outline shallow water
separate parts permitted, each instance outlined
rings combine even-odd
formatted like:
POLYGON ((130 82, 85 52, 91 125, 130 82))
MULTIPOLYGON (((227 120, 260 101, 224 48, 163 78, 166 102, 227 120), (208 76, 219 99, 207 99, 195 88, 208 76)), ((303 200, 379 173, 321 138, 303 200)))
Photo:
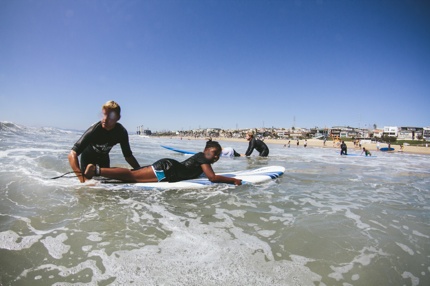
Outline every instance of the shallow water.
MULTIPOLYGON (((234 187, 226 185, 200 190, 144 191, 114 187, 81 185, 75 178, 45 179, 70 171, 66 155, 81 134, 53 129, 10 129, 0 131, 0 285, 312 285, 430 285, 430 156, 377 153, 378 158, 342 157, 333 149, 293 147, 284 149, 281 145, 270 145, 270 158, 223 158, 213 166, 216 172, 250 169, 270 165, 283 165, 287 173, 275 181, 259 185, 234 187)), ((203 149, 205 141, 130 137, 132 149, 141 166, 167 156, 181 161, 187 157, 162 148, 161 144, 196 151, 203 149)), ((111 152, 111 165, 128 167, 117 145, 111 152)), ((243 154, 248 144, 244 142, 224 142, 243 154)))

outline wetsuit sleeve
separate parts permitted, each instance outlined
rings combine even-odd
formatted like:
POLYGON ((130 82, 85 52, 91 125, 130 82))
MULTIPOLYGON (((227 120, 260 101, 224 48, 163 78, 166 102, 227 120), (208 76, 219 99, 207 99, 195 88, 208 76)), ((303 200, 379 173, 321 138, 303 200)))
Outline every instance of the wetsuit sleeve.
POLYGON ((129 143, 129 139, 127 130, 124 128, 123 127, 123 132, 122 137, 120 143, 121 149, 124 157, 126 158, 132 156, 132 153, 131 148, 129 143))
POLYGON ((250 142, 249 143, 248 149, 247 150, 245 154, 246 156, 250 156, 252 153, 255 147, 255 140, 256 142, 255 138, 252 138, 250 142))
POLYGON ((93 137, 94 131, 98 125, 98 123, 96 123, 94 124, 86 130, 79 140, 76 142, 72 148, 72 150, 76 152, 79 156, 90 143, 91 142, 93 137))

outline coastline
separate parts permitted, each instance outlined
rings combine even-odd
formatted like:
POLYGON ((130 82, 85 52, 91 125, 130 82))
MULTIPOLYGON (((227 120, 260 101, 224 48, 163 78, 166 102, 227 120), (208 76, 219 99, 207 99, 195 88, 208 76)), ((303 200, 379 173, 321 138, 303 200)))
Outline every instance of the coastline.
MULTIPOLYGON (((400 152, 400 145, 392 144, 390 146, 396 150, 387 153, 400 153, 409 154, 430 155, 430 147, 412 146, 404 146, 403 150, 404 151, 400 152)), ((324 141, 317 139, 307 139, 307 147, 315 147, 336 149, 340 149, 340 147, 333 144, 333 141, 326 141, 326 146, 324 146, 324 141)), ((377 145, 373 143, 367 144, 362 144, 362 148, 354 147, 353 142, 345 142, 349 151, 356 150, 354 151, 359 152, 364 147, 373 153, 376 152, 383 152, 377 150, 377 145)), ((242 142, 247 145, 249 143, 243 138, 231 138, 217 137, 212 140, 223 142, 242 142)), ((289 139, 266 139, 263 141, 267 144, 273 144, 284 145, 288 144, 289 139)), ((291 148, 304 148, 304 144, 305 140, 299 140, 299 146, 296 145, 297 140, 290 140, 291 148)), ((183 137, 183 140, 206 140, 206 138, 183 137)), ((389 146, 385 143, 380 143, 380 148, 389 146)))

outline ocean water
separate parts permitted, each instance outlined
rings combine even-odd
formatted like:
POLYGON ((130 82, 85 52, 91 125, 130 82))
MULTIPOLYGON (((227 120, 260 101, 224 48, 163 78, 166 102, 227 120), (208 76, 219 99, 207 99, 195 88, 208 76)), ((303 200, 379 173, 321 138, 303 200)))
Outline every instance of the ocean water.
MULTIPOLYGON (((202 190, 145 191, 117 186, 80 184, 76 178, 47 179, 70 171, 67 159, 68 152, 81 133, 50 128, 30 128, 2 122, 0 132, 0 285, 430 285, 430 156, 418 155, 377 153, 377 158, 340 157, 334 149, 293 147, 284 149, 282 145, 270 145, 270 158, 223 158, 212 166, 217 173, 275 165, 283 165, 287 171, 280 179, 259 185, 234 186, 222 185, 202 190)), ((133 135, 129 137, 133 152, 141 165, 149 164, 160 158, 167 157, 183 160, 187 157, 162 148, 161 144, 196 151, 203 150, 204 141, 163 138, 143 138, 133 135)), ((117 145, 111 152, 111 166, 128 167, 117 145)), ((248 145, 244 142, 220 142, 243 153, 248 145)))

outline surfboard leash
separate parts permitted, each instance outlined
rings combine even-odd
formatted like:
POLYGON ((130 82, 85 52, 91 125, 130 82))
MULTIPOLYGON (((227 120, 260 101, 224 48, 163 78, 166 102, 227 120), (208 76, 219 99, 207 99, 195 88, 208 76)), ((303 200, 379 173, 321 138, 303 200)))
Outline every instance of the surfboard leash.
MULTIPOLYGON (((48 179, 52 179, 67 178, 76 178, 76 176, 66 176, 73 173, 74 174, 76 173, 73 171, 70 172, 67 172, 59 176, 54 177, 50 178, 46 178, 48 179)), ((80 174, 82 173, 80 172, 79 172, 80 174)))

